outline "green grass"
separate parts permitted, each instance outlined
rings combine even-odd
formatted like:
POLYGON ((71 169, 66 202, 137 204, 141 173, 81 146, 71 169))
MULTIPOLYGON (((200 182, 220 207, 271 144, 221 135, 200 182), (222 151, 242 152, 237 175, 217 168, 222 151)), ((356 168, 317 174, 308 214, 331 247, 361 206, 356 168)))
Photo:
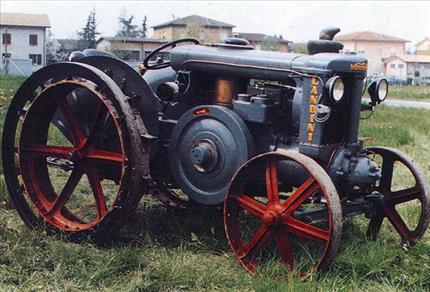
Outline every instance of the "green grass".
POLYGON ((392 85, 394 86, 389 86, 389 94, 388 98, 391 99, 409 100, 422 101, 430 101, 430 86, 406 86, 392 85))
MULTIPOLYGON (((373 242, 364 239, 367 221, 364 217, 356 217, 346 222, 340 251, 335 262, 328 271, 319 272, 303 283, 294 274, 285 282, 285 270, 273 262, 257 276, 252 276, 239 266, 227 247, 223 232, 220 213, 205 211, 181 211, 167 210, 151 199, 144 198, 136 215, 129 219, 127 226, 110 246, 99 247, 89 242, 74 244, 62 239, 49 236, 39 230, 28 230, 13 209, 0 208, 0 290, 32 291, 36 290, 63 291, 97 290, 120 291, 206 291, 210 290, 233 291, 430 291, 430 233, 426 233, 425 238, 412 248, 402 248, 397 234, 386 222, 378 240, 373 242)), ((362 121, 360 133, 361 137, 373 137, 367 145, 383 145, 398 148, 413 157, 423 168, 426 176, 430 178, 430 112, 425 110, 403 109, 380 106, 370 119, 362 121)), ((0 126, 11 97, 22 79, 2 78, 0 126)), ((4 185, 0 185, 1 196, 5 195, 4 185)))

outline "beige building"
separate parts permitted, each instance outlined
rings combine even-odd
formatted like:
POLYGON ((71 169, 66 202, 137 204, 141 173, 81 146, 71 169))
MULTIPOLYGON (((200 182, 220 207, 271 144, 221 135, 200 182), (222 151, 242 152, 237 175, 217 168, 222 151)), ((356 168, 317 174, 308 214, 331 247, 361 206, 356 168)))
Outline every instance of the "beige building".
POLYGON ((265 50, 274 51, 287 52, 290 50, 288 45, 292 42, 281 37, 271 36, 259 33, 246 33, 234 32, 232 37, 236 37, 245 39, 253 46, 258 50, 265 50))
POLYGON ((385 70, 385 74, 387 77, 397 81, 405 81, 415 78, 419 84, 430 84, 430 55, 397 55, 383 59, 385 70))
POLYGON ((367 58, 369 63, 368 70, 368 74, 375 74, 384 73, 384 65, 382 59, 385 58, 396 55, 405 55, 405 43, 409 41, 403 39, 369 31, 364 31, 362 32, 355 32, 338 36, 335 40, 341 42, 344 46, 344 51, 352 51, 367 58))
POLYGON ((168 40, 168 41, 179 38, 188 37, 193 37, 205 42, 219 42, 232 35, 233 25, 197 15, 193 15, 182 18, 175 19, 158 25, 153 26, 154 32, 154 39, 168 40))
POLYGON ((428 37, 426 38, 420 42, 416 44, 416 54, 419 55, 430 55, 430 37, 428 37))

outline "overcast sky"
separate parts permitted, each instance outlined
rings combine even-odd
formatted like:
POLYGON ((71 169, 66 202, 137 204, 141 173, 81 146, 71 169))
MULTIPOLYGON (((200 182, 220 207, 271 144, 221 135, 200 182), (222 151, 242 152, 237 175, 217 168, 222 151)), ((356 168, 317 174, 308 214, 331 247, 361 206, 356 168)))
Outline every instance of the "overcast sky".
POLYGON ((76 36, 76 31, 83 27, 89 11, 94 7, 97 15, 98 30, 105 36, 113 36, 118 28, 118 17, 125 7, 128 14, 134 15, 136 19, 136 24, 140 24, 142 18, 146 14, 150 26, 170 20, 174 17, 183 17, 194 14, 204 16, 235 25, 234 32, 255 32, 269 34, 281 34, 284 38, 294 41, 304 41, 317 38, 320 30, 327 26, 337 26, 341 28, 343 33, 368 30, 382 33, 410 40, 413 45, 426 36, 430 36, 430 2, 398 1, 394 2, 336 1, 326 2, 320 1, 274 2, 264 1, 132 1, 7 1, 1 0, 1 12, 37 13, 49 15, 53 34, 58 38, 68 38, 76 36))

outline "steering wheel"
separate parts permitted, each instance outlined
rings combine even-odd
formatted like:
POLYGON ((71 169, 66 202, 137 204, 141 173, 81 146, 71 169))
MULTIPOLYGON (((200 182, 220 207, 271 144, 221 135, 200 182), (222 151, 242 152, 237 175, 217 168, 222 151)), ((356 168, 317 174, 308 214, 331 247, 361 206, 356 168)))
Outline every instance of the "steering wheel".
POLYGON ((166 61, 152 65, 149 65, 149 62, 153 56, 154 56, 164 49, 170 47, 175 48, 178 43, 189 42, 193 43, 197 45, 201 43, 196 39, 194 38, 180 38, 182 39, 177 39, 173 41, 167 43, 159 47, 146 56, 143 62, 143 64, 147 70, 155 70, 165 68, 170 66, 171 62, 170 61, 166 61))

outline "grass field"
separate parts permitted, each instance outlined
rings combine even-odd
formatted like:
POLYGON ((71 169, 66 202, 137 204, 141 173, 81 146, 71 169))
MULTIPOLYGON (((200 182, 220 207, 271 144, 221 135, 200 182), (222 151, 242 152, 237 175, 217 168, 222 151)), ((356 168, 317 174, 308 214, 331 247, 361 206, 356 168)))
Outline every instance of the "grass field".
POLYGON ((403 86, 395 85, 389 87, 389 99, 411 100, 420 101, 426 101, 430 102, 430 86, 403 86))
MULTIPOLYGON (((88 242, 76 244, 48 236, 40 231, 26 228, 13 209, 0 207, 0 290, 7 291, 63 290, 68 291, 93 290, 126 291, 206 291, 210 290, 233 291, 430 291, 430 232, 413 248, 401 247, 398 235, 389 224, 385 223, 379 240, 369 241, 364 237, 367 221, 364 217, 358 217, 346 222, 340 251, 335 262, 328 271, 323 271, 313 275, 306 282, 301 282, 296 275, 291 275, 288 282, 284 281, 285 270, 274 262, 256 276, 251 276, 238 265, 226 246, 219 214, 205 211, 178 211, 167 210, 150 199, 145 199, 134 217, 130 219, 122 240, 115 241, 111 246, 100 247, 88 242)), ((381 145, 399 148, 414 158, 424 170, 426 176, 430 178, 430 111, 424 110, 392 108, 380 106, 370 119, 362 121, 360 132, 361 137, 373 137, 367 145, 381 145)), ((23 79, 2 78, 0 88, 0 124, 2 128, 5 112, 11 97, 23 79)), ((3 177, 0 177, 0 202, 6 199, 3 177)))

